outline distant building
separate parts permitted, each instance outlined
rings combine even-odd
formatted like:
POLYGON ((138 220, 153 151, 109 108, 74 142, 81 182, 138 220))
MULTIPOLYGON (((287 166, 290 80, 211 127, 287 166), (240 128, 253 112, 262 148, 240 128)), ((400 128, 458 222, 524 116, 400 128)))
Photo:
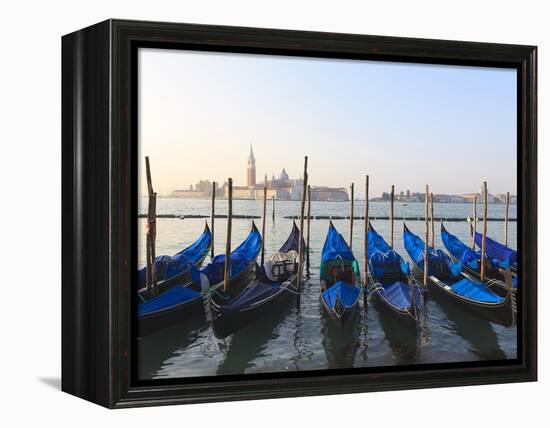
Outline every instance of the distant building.
MULTIPOLYGON (((263 193, 264 185, 267 189, 266 195, 268 199, 274 198, 278 200, 301 200, 304 189, 303 178, 291 179, 284 167, 277 177, 273 173, 270 181, 265 173, 263 183, 256 183, 256 164, 252 146, 251 145, 247 164, 247 186, 233 186, 233 197, 236 199, 254 199, 259 200, 263 199, 263 193)), ((345 201, 349 200, 346 189, 325 187, 312 187, 312 200, 339 201, 345 201)), ((224 197, 228 197, 227 184, 222 187, 224 197)))
POLYGON ((196 190, 189 189, 185 190, 181 189, 178 189, 173 191, 171 196, 173 197, 180 198, 203 198, 205 197, 204 193, 196 190))
POLYGON ((334 202, 349 201, 349 196, 346 188, 334 188, 319 186, 311 187, 311 197, 312 201, 329 201, 334 202))

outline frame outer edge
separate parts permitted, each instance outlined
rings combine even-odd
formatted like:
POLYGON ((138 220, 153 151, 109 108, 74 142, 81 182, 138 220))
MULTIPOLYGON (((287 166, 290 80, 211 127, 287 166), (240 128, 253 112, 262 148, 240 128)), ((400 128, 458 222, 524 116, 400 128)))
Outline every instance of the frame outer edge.
POLYGON ((103 22, 63 37, 62 42, 62 215, 62 391, 104 406, 112 406, 109 391, 112 381, 109 370, 111 330, 110 319, 109 247, 109 159, 110 99, 109 95, 110 79, 109 72, 110 58, 108 22, 103 22))
MULTIPOLYGON (((324 41, 330 41, 331 51, 362 52, 369 55, 380 45, 389 59, 406 54, 427 62, 450 59, 479 61, 487 55, 487 61, 497 61, 524 66, 525 102, 522 107, 524 139, 528 146, 520 157, 534 168, 523 172, 524 182, 529 181, 524 208, 533 224, 524 232, 527 247, 536 258, 536 48, 532 47, 433 40, 230 27, 110 20, 65 37, 76 39, 94 33, 93 48, 77 48, 64 64, 63 71, 78 55, 89 61, 94 58, 94 67, 86 67, 74 76, 74 84, 79 83, 83 94, 73 90, 74 104, 63 102, 63 261, 63 365, 63 390, 107 407, 125 407, 333 394, 358 392, 529 381, 536 380, 536 280, 524 303, 534 304, 534 311, 525 315, 529 334, 524 336, 524 345, 530 348, 522 366, 502 373, 485 372, 481 369, 425 371, 423 380, 404 372, 400 380, 386 374, 360 375, 361 381, 344 381, 339 385, 332 379, 313 378, 236 381, 216 385, 199 384, 186 388, 160 386, 148 390, 133 387, 129 373, 130 291, 128 280, 128 243, 123 241, 130 236, 133 226, 127 217, 131 199, 129 178, 135 165, 128 164, 130 145, 129 112, 135 102, 129 95, 128 71, 130 67, 128 47, 131 40, 146 40, 150 42, 184 42, 190 37, 193 43, 207 50, 214 48, 226 37, 225 47, 237 46, 261 49, 279 48, 313 50, 323 57, 324 41), (77 106, 88 106, 95 114, 83 115, 81 123, 71 124, 67 110, 80 111, 77 106), (291 44, 292 37, 304 38, 308 41, 300 47, 291 44), (84 134, 82 141, 68 136, 68 129, 84 134), (68 350, 76 350, 76 362, 65 361, 68 350), (92 203, 81 210, 75 210, 81 198, 80 204, 92 203), (78 151, 77 141, 85 143, 78 151), (82 84, 92 78, 89 87, 82 84), (88 153, 88 146, 94 146, 94 150, 88 153), (84 182, 77 188, 78 179, 84 182), (73 230, 74 237, 67 236, 73 230)), ((536 259, 529 262, 529 276, 536 273, 536 259)), ((70 86, 63 75, 63 90, 70 86)))

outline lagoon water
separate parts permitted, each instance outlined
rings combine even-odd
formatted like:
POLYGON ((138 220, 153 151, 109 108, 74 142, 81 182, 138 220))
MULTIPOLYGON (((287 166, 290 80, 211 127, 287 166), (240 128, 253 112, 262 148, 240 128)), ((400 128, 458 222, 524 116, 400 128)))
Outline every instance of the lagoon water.
MULTIPOLYGON (((266 313, 264 318, 225 339, 218 339, 204 318, 185 321, 142 338, 138 339, 138 372, 141 379, 186 377, 362 367, 503 359, 516 358, 517 340, 517 327, 504 327, 487 321, 452 305, 427 297, 425 310, 421 318, 421 329, 418 335, 410 333, 384 312, 379 312, 371 299, 362 300, 360 314, 352 328, 337 332, 324 316, 320 301, 319 267, 321 251, 328 228, 328 220, 311 220, 310 278, 305 281, 299 310, 292 302, 277 313, 266 313)), ((157 219, 157 255, 172 255, 194 241, 203 230, 205 219, 157 219)), ((269 200, 266 227, 266 256, 277 250, 290 233, 293 221, 282 217, 299 215, 300 203, 293 201, 276 201, 276 221, 271 220, 271 204, 269 200)), ((157 202, 157 214, 193 215, 210 215, 210 201, 160 198, 157 202)), ((323 202, 313 201, 311 215, 349 216, 349 203, 323 202)), ((434 217, 451 218, 471 216, 471 204, 436 204, 434 208, 434 217)), ((353 251, 361 267, 363 262, 364 220, 354 220, 353 251)), ((423 203, 395 203, 395 216, 417 217, 424 218, 423 203)), ((233 214, 261 215, 262 202, 238 200, 233 203, 233 214)), ((250 231, 251 220, 235 219, 233 223, 232 243, 235 248, 250 231)), ((226 219, 216 219, 214 242, 216 253, 223 253, 225 244, 226 219)), ((467 242, 471 242, 466 221, 444 223, 448 230, 467 242)), ((138 221, 139 265, 145 265, 145 218, 138 221)), ((395 221, 394 247, 405 259, 409 260, 402 241, 403 221, 395 221)), ((389 216, 389 202, 370 202, 370 217, 389 216)), ((502 242, 504 238, 504 221, 488 222, 488 235, 502 242)), ((389 220, 372 220, 373 227, 389 242, 389 220)), ((504 218, 504 205, 488 205, 489 218, 504 218)), ((334 220, 335 227, 349 239, 349 220, 334 220)), ((423 237, 424 225, 423 221, 406 221, 412 231, 423 237)), ((509 223, 509 246, 516 248, 516 221, 509 223)), ((216 201, 216 214, 227 214, 227 201, 216 201)), ((355 216, 364 215, 364 201, 355 201, 355 216)), ((435 246, 443 249, 437 222, 435 246)), ((516 219, 516 205, 511 205, 509 218, 516 219)), ((145 213, 146 202, 140 201, 140 213, 145 213)), ((261 229, 261 218, 255 222, 261 229)), ((478 205, 478 215, 483 211, 478 205)))

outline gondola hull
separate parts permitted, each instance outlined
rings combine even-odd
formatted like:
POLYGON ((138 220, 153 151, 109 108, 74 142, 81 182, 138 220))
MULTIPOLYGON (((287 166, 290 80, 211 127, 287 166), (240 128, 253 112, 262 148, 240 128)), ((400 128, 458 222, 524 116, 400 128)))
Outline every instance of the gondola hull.
POLYGON ((460 306, 466 310, 470 311, 494 323, 508 327, 514 325, 515 319, 511 295, 508 295, 502 303, 497 305, 491 304, 485 304, 465 298, 457 294, 448 291, 445 284, 437 278, 429 276, 430 286, 430 293, 436 298, 444 299, 460 306))
MULTIPOLYGON (((428 289, 433 297, 447 300, 457 305, 463 306, 464 309, 477 314, 492 322, 506 326, 512 326, 515 321, 514 308, 512 294, 509 290, 506 297, 496 300, 496 293, 490 291, 486 286, 465 273, 460 265, 458 270, 455 274, 449 265, 452 259, 445 253, 439 250, 430 249, 431 255, 430 268, 442 273, 443 276, 429 275, 428 289), (462 282, 467 287, 473 287, 474 293, 469 295, 456 292, 454 287, 462 282), (476 296, 475 290, 480 290, 482 298, 473 299, 468 296, 476 296), (453 278, 450 282, 446 283, 443 278, 453 278), (453 282, 454 278, 459 280, 453 282), (488 290, 490 294, 484 293, 488 290)), ((404 245, 417 271, 423 276, 423 269, 418 263, 424 261, 422 255, 425 250, 425 244, 419 237, 415 235, 404 224, 404 245)), ((451 267, 456 270, 456 266, 451 267)))
POLYGON ((262 315, 270 311, 275 311, 288 303, 291 299, 296 297, 296 274, 290 279, 273 294, 264 299, 234 311, 225 311, 221 314, 219 308, 217 308, 217 314, 213 321, 213 330, 217 338, 224 338, 262 318, 262 315))
POLYGON ((358 312, 360 298, 358 297, 353 306, 349 307, 345 307, 342 312, 339 313, 329 306, 323 297, 323 293, 327 288, 327 284, 325 281, 321 281, 321 295, 320 299, 322 304, 323 309, 328 318, 341 328, 345 328, 355 317, 358 312))
POLYGON ((374 291, 372 294, 376 307, 379 312, 383 311, 392 316, 402 325, 408 330, 412 332, 417 333, 419 329, 417 311, 415 311, 414 307, 410 307, 405 310, 400 309, 393 305, 385 299, 380 291, 374 291))
POLYGON ((204 314, 204 302, 203 297, 200 295, 194 299, 187 302, 157 311, 138 317, 137 327, 138 325, 138 336, 141 337, 170 326, 178 322, 180 322, 191 317, 197 317, 204 314))
MULTIPOLYGON (((215 335, 219 337, 225 337, 256 321, 261 320, 268 311, 277 311, 292 296, 296 296, 297 269, 296 258, 299 249, 300 233, 294 222, 293 227, 289 236, 278 252, 268 259, 262 267, 254 265, 253 276, 247 275, 239 280, 239 284, 230 284, 228 293, 216 292, 211 293, 210 304, 214 316, 213 325, 215 335)), ((303 239, 301 244, 305 246, 303 239)))
MULTIPOLYGON (((191 269, 189 268, 176 275, 166 280, 158 282, 157 287, 157 295, 161 294, 167 291, 171 288, 179 284, 184 284, 184 286, 190 286, 192 283, 191 273, 191 269)), ((154 296, 145 288, 139 291, 139 296, 145 300, 148 300, 154 296)), ((194 265, 197 269, 200 268, 206 256, 205 254, 198 262, 194 265)))
MULTIPOLYGON (((485 280, 484 283, 490 290, 494 292, 501 297, 505 297, 508 293, 507 287, 503 279, 503 275, 500 271, 496 274, 494 270, 491 270, 487 276, 488 279, 485 280)), ((466 274, 480 281, 481 277, 479 271, 474 270, 463 264, 463 268, 466 274)), ((458 262, 458 259, 450 253, 449 255, 455 263, 458 262)), ((512 293, 517 296, 517 289, 512 287, 512 293)))
POLYGON ((214 317, 219 313, 219 307, 226 304, 241 293, 242 293, 245 288, 255 280, 255 269, 256 265, 254 260, 247 267, 234 277, 230 279, 227 293, 223 291, 224 285, 224 281, 210 286, 210 307, 214 317))

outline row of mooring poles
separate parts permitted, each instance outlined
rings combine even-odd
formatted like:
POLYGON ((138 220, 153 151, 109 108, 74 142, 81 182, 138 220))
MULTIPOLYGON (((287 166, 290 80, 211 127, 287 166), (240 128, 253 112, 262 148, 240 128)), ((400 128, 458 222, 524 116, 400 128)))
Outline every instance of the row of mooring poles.
MULTIPOLYGON (((156 253, 156 203, 157 195, 153 188, 149 157, 145 156, 148 197, 148 205, 146 235, 146 256, 147 260, 146 275, 146 288, 153 295, 157 294, 156 253)), ((308 274, 310 266, 310 231, 311 209, 311 187, 308 183, 308 174, 307 170, 308 156, 304 161, 304 175, 300 215, 300 232, 297 287, 300 291, 302 281, 303 265, 305 260, 308 274), (306 199, 308 203, 307 208, 307 235, 304 249, 304 215, 306 199)), ((424 287, 428 286, 428 242, 435 248, 434 203, 434 197, 426 184, 425 201, 425 237, 424 260, 424 287), (430 223, 431 225, 431 243, 430 240, 430 223)), ((232 178, 228 178, 228 208, 224 274, 224 292, 228 291, 230 276, 230 262, 232 215, 232 197, 233 191, 232 178)), ((488 197, 487 182, 483 181, 483 224, 482 235, 480 280, 484 282, 486 273, 486 244, 488 197)), ((365 231, 364 250, 364 280, 366 285, 368 276, 368 240, 369 218, 369 176, 365 175, 365 206, 364 227, 365 231)), ((263 266, 265 259, 265 234, 267 210, 267 187, 264 186, 263 195, 262 238, 261 261, 263 266)), ((212 182, 211 212, 211 258, 215 255, 214 243, 216 182, 212 182)), ((395 186, 392 184, 390 198, 390 247, 394 246, 394 210, 395 186)), ((349 245, 351 250, 353 244, 354 200, 354 183, 351 183, 350 220, 350 234, 349 245)), ((508 246, 508 230, 510 195, 507 191, 504 227, 505 245, 508 246)), ((473 197, 473 238, 472 247, 475 248, 475 237, 477 230, 477 195, 473 197)), ((275 222, 275 196, 272 196, 272 218, 275 222)))

